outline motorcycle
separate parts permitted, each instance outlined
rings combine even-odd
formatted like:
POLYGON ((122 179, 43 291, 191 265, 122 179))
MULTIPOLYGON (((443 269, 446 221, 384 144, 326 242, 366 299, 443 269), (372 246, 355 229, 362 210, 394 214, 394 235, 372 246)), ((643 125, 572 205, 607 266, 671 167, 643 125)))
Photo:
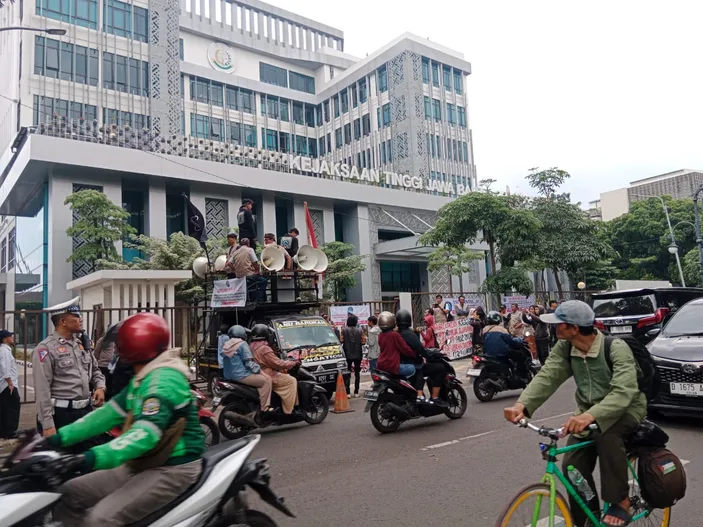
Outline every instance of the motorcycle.
MULTIPOLYGON (((373 385, 371 389, 365 391, 363 397, 367 402, 364 412, 369 412, 373 426, 381 433, 390 433, 396 431, 403 422, 420 417, 431 417, 442 414, 453 420, 461 418, 467 409, 467 396, 449 360, 436 349, 428 349, 429 355, 428 361, 440 363, 444 366, 446 373, 445 380, 440 391, 440 399, 448 404, 445 406, 434 404, 428 401, 417 403, 417 389, 404 378, 378 370, 372 374, 373 385)), ((432 388, 430 380, 426 379, 428 388, 432 388)))
MULTIPOLYGON (((130 525, 130 527, 213 527, 233 524, 254 527, 276 527, 275 521, 265 514, 248 508, 245 495, 247 486, 257 492, 264 502, 290 517, 295 517, 285 504, 283 498, 278 497, 270 487, 269 466, 265 459, 251 460, 247 459, 261 438, 258 434, 241 440, 220 445, 205 452, 203 456, 203 470, 197 483, 172 502, 141 520, 130 525)), ((39 449, 43 439, 32 431, 24 436, 15 450, 7 459, 0 471, 0 526, 24 526, 33 525, 48 527, 54 525, 50 509, 63 497, 59 490, 60 485, 78 475, 70 464, 62 462, 67 456, 55 451, 39 449)))
POLYGON ((472 359, 473 363, 472 367, 467 370, 466 376, 470 378, 473 385, 473 390, 477 399, 482 402, 490 402, 497 393, 510 390, 524 389, 542 367, 534 359, 528 344, 524 343, 522 349, 512 352, 509 365, 505 359, 483 355, 474 355, 472 359), (524 374, 518 376, 517 372, 522 369, 524 374))
POLYGON ((218 388, 223 395, 213 399, 212 413, 220 406, 223 406, 218 422, 222 435, 229 439, 237 439, 246 435, 253 429, 297 423, 303 421, 313 425, 322 423, 328 415, 329 409, 329 401, 325 388, 316 382, 315 377, 304 367, 299 365, 289 370, 289 374, 297 378, 298 403, 291 414, 283 414, 280 397, 274 392, 271 396, 271 405, 276 410, 268 412, 261 412, 259 395, 256 388, 234 381, 218 381, 218 388))

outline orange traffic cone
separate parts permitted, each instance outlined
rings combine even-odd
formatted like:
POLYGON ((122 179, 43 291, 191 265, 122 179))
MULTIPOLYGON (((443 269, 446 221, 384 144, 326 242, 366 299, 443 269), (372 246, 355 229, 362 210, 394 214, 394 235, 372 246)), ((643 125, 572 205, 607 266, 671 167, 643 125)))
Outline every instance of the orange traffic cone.
POLYGON ((347 395, 346 389, 343 377, 340 371, 338 375, 336 386, 335 397, 334 409, 330 411, 334 413, 342 413, 351 412, 355 411, 350 407, 349 399, 347 395))

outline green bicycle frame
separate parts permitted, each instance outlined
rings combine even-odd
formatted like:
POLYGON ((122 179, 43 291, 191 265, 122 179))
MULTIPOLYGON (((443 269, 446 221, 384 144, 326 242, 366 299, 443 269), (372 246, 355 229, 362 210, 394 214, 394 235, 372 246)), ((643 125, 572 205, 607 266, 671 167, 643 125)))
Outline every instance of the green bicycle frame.
MULTIPOLYGON (((591 441, 580 442, 576 444, 558 448, 556 442, 553 440, 546 452, 547 463, 546 472, 541 482, 549 485, 550 489, 549 516, 549 527, 554 527, 554 521, 556 510, 556 481, 558 480, 566 490, 568 494, 578 505, 594 526, 602 526, 600 519, 596 517, 568 479, 557 466, 556 461, 557 456, 588 447, 595 443, 591 441)), ((532 527, 536 526, 539 519, 539 513, 541 509, 542 496, 538 496, 532 520, 532 527)), ((633 522, 642 518, 649 516, 649 511, 644 511, 632 517, 633 522)), ((635 481, 637 481, 636 471, 628 459, 628 467, 635 481)), ((607 509, 610 504, 604 503, 603 514, 607 509)))

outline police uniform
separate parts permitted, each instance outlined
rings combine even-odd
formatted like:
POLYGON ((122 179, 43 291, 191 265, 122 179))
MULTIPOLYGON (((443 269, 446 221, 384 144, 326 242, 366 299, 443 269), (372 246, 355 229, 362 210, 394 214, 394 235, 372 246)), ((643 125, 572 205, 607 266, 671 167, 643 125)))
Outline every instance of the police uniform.
MULTIPOLYGON (((38 344, 33 353, 33 374, 36 399, 38 429, 42 430, 52 428, 59 429, 80 419, 92 410, 91 401, 92 391, 106 388, 104 375, 100 370, 96 359, 80 338, 74 335, 68 340, 56 332, 38 344)), ((80 316, 80 308, 74 302, 67 306, 52 310, 51 315, 69 313, 80 316)))

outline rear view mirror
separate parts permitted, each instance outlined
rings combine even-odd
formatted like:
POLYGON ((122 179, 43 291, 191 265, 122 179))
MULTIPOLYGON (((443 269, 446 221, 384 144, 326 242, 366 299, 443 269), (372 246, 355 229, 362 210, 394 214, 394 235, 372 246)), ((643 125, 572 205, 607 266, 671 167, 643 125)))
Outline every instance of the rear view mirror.
POLYGON ((660 328, 655 328, 648 331, 647 330, 646 336, 650 338, 654 338, 660 334, 661 330, 660 328))

